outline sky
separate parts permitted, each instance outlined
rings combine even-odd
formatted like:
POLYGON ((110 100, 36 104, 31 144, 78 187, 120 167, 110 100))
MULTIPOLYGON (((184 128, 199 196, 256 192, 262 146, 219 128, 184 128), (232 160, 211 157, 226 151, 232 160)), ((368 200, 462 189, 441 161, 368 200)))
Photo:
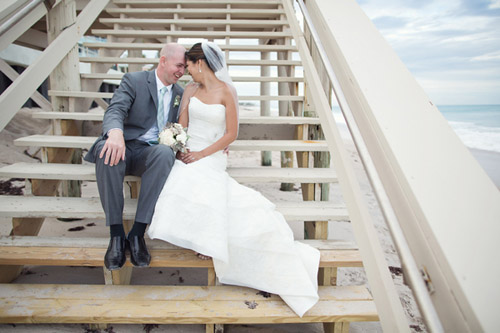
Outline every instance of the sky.
POLYGON ((500 0, 356 0, 365 12, 415 77, 434 103, 438 105, 483 104, 500 104, 500 0))

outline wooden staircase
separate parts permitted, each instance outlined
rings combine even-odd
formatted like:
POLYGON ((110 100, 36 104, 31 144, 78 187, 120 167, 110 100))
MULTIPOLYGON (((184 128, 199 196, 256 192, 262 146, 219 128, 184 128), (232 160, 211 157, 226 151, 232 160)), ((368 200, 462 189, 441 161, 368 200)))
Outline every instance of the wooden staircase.
MULTIPOLYGON (((295 77, 295 68, 303 66, 302 60, 297 60, 298 43, 293 43, 298 34, 290 25, 298 25, 288 0, 247 1, 237 0, 217 1, 189 0, 181 1, 159 0, 113 0, 101 14, 90 34, 106 38, 106 42, 87 42, 83 46, 99 50, 99 57, 80 57, 79 62, 91 64, 92 73, 81 74, 76 89, 53 89, 49 91, 55 111, 37 113, 34 117, 53 120, 53 135, 34 134, 14 141, 17 146, 42 148, 43 163, 16 163, 0 169, 0 178, 25 178, 28 189, 26 196, 1 196, 0 201, 0 217, 13 218, 13 233, 0 237, 0 263, 2 267, 0 291, 0 323, 158 323, 207 324, 207 332, 214 331, 214 324, 292 323, 323 322, 327 332, 347 332, 350 322, 379 320, 372 296, 365 286, 336 286, 337 269, 343 267, 362 267, 363 263, 357 245, 349 242, 328 240, 328 223, 332 221, 348 221, 350 217, 344 204, 327 200, 328 184, 338 182, 337 172, 331 167, 314 163, 312 158, 327 160, 332 147, 318 134, 322 121, 317 117, 310 117, 319 106, 306 93, 311 83, 304 76, 295 77), (88 149, 96 137, 82 136, 78 126, 83 121, 101 121, 104 114, 86 112, 92 100, 105 107, 112 93, 97 92, 102 80, 120 80, 122 74, 108 74, 109 67, 116 64, 127 64, 130 71, 139 70, 143 65, 155 65, 159 59, 141 58, 142 50, 159 50, 165 42, 176 41, 180 38, 204 38, 217 41, 226 53, 230 72, 241 66, 254 66, 261 76, 233 76, 235 83, 277 84, 280 94, 272 94, 270 89, 263 88, 263 94, 252 96, 239 95, 240 102, 259 101, 262 109, 260 117, 241 117, 241 126, 248 129, 230 146, 230 151, 278 151, 295 157, 298 167, 264 167, 257 165, 227 169, 229 174, 241 183, 277 183, 300 183, 304 202, 278 202, 277 208, 288 221, 303 221, 309 239, 303 241, 321 250, 320 302, 302 318, 297 317, 276 295, 266 298, 247 288, 217 285, 211 261, 199 261, 192 252, 161 242, 149 242, 153 267, 202 267, 207 269, 209 286, 149 286, 129 285, 132 270, 129 261, 121 271, 104 271, 106 285, 27 285, 6 283, 16 277, 22 265, 102 266, 108 239, 106 234, 102 239, 37 237, 44 218, 104 218, 98 198, 55 197, 61 180, 95 181, 94 166, 87 164, 70 164, 73 152, 88 149), (279 115, 270 114, 270 101, 278 101, 280 108, 279 115), (258 54, 259 60, 245 60, 248 53, 258 54), (323 189, 323 199, 316 194, 318 186, 323 189), (264 127, 265 135, 251 135, 264 127), (275 68, 274 76, 265 68, 275 68), (162 310, 150 312, 151 307, 162 310), (268 56, 275 53, 276 60, 268 56)), ((131 193, 125 204, 124 220, 133 219, 140 178, 130 176, 124 180, 131 183, 131 193)))

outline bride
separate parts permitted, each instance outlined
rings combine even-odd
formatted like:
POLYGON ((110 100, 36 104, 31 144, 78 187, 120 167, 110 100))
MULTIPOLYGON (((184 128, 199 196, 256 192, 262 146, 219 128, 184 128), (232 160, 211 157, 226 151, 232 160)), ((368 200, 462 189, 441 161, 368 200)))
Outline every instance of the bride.
POLYGON ((305 244, 294 241, 293 234, 283 216, 275 210, 275 206, 258 192, 239 184, 226 173, 227 155, 223 153, 224 148, 236 139, 238 131, 238 104, 236 92, 227 71, 224 54, 214 42, 196 43, 186 54, 188 70, 194 81, 186 87, 181 104, 179 123, 188 128, 188 152, 179 155, 158 199, 148 233, 150 239, 160 239, 197 252, 202 259, 212 257, 217 277, 221 283, 249 287, 279 295, 297 315, 302 317, 319 299, 317 292, 317 275, 319 263, 319 251, 305 244))

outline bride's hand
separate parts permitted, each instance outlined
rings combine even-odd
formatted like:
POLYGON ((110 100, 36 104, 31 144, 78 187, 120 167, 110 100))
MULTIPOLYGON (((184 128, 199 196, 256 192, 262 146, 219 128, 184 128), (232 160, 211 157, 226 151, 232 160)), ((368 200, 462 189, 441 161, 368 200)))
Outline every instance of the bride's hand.
POLYGON ((187 152, 189 153, 185 154, 185 160, 182 161, 185 163, 192 163, 197 161, 205 157, 202 152, 187 152))
POLYGON ((187 163, 188 159, 187 161, 187 154, 190 152, 189 149, 186 149, 186 152, 184 152, 178 151, 176 155, 176 158, 180 160, 185 163, 187 163))

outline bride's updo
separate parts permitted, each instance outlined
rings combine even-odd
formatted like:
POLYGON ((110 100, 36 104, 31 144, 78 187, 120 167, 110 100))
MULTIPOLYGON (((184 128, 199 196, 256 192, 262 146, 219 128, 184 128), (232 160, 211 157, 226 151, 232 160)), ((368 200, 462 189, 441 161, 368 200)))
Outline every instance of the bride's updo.
POLYGON ((208 61, 201 43, 195 43, 191 48, 186 54, 186 59, 194 63, 201 59, 205 62, 210 69, 215 73, 222 69, 223 65, 223 59, 219 59, 218 53, 213 50, 208 46, 206 51, 211 53, 208 55, 212 60, 215 55, 217 61, 208 61))

